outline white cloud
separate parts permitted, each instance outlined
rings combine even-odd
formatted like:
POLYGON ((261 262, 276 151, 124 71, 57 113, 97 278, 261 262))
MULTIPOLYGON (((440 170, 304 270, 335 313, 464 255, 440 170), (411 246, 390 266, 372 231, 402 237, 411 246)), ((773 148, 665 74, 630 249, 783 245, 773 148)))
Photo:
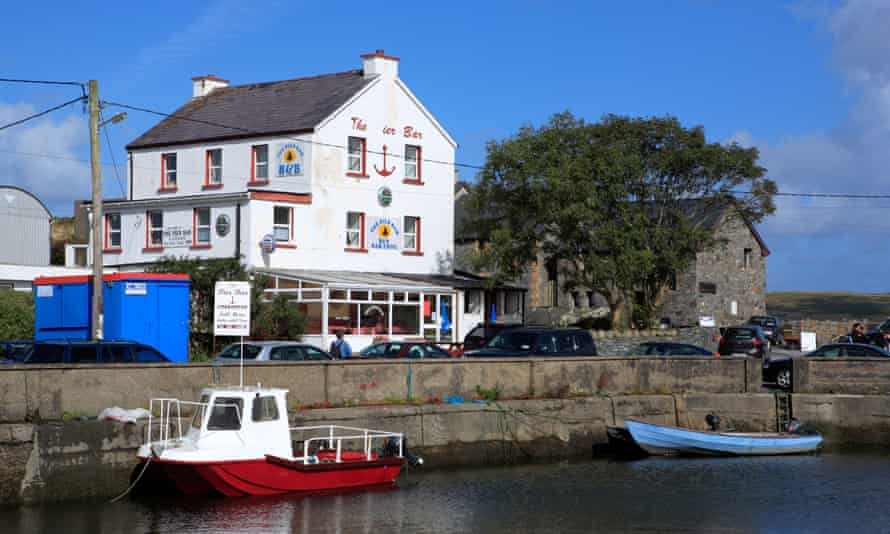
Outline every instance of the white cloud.
MULTIPOLYGON (((25 123, 0 132, 0 183, 18 186, 30 191, 47 204, 54 214, 63 215, 70 213, 72 201, 78 198, 88 198, 90 194, 90 175, 88 163, 76 160, 83 158, 83 147, 88 141, 88 130, 84 117, 72 116, 50 116, 25 123)), ((0 103, 0 123, 4 124, 35 113, 34 107, 25 103, 0 103)))

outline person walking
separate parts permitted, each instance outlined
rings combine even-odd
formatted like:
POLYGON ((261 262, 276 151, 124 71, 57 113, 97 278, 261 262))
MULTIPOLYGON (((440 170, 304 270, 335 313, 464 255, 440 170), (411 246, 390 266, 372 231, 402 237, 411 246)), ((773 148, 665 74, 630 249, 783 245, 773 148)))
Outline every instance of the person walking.
POLYGON ((352 350, 350 345, 344 338, 344 332, 340 330, 336 332, 336 339, 331 344, 329 352, 334 359, 344 359, 352 357, 352 350))

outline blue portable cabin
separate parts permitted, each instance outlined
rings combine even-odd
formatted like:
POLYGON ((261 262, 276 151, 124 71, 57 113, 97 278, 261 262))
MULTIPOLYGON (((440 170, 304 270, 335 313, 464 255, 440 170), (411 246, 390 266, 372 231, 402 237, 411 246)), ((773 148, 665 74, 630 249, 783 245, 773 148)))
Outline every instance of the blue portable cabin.
MULTIPOLYGON (((188 275, 151 273, 116 273, 103 275, 104 338, 136 341, 153 347, 175 362, 188 362, 188 350, 190 306, 189 293, 190 283, 188 275)), ((51 339, 90 339, 92 287, 92 278, 87 276, 35 278, 35 339, 39 341, 51 339)))

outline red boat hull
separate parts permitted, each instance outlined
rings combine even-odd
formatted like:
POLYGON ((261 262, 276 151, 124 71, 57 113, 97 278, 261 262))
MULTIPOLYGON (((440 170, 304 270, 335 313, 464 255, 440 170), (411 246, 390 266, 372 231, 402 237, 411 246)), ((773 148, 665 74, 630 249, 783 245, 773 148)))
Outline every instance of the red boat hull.
POLYGON ((272 456, 263 459, 220 462, 180 462, 154 458, 151 463, 160 463, 168 477, 173 480, 182 493, 191 495, 215 492, 227 496, 270 495, 288 493, 320 493, 325 491, 354 489, 395 484, 404 460, 397 457, 379 457, 369 461, 365 459, 344 461, 339 463, 329 462, 306 464, 272 456))

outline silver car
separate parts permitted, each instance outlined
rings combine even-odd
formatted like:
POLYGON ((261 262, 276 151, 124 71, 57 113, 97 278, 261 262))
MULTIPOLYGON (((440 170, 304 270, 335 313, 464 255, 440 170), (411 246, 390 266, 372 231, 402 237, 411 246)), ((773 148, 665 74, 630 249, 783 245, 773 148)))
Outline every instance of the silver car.
MULTIPOLYGON (((243 346, 244 361, 321 361, 334 359, 329 353, 315 346, 299 342, 287 341, 244 341, 243 346)), ((236 343, 228 346, 215 357, 214 361, 220 363, 239 363, 241 356, 241 343, 236 343)))

